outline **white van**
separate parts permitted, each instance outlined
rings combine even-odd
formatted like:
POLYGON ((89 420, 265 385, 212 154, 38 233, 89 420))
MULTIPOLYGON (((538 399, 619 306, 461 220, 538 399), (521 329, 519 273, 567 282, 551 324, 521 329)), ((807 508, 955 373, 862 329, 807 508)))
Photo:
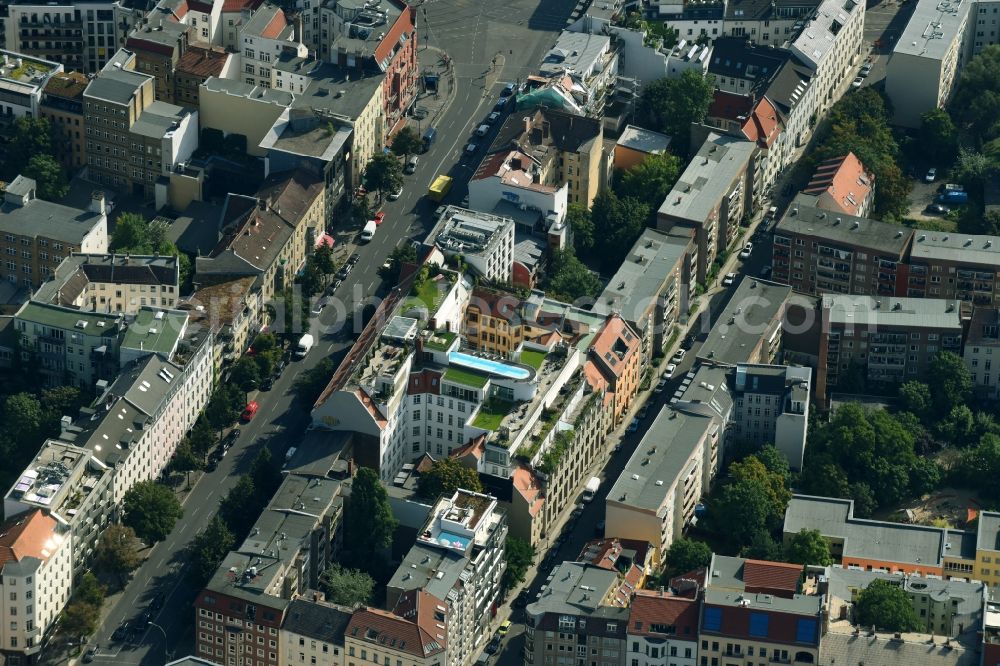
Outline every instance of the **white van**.
POLYGON ((369 220, 366 224, 362 231, 361 235, 361 239, 363 242, 367 242, 371 241, 375 234, 377 228, 377 224, 375 220, 369 220))

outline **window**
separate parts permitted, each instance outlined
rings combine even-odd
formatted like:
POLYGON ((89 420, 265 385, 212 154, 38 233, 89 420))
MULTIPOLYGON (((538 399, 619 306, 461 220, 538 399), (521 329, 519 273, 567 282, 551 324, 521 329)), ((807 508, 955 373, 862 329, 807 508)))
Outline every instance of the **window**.
POLYGON ((768 624, 769 616, 763 612, 753 612, 750 616, 749 632, 751 636, 758 637, 767 637, 768 633, 768 624))
POLYGON ((712 631, 719 631, 721 628, 721 623, 722 609, 709 607, 704 610, 703 630, 712 631))

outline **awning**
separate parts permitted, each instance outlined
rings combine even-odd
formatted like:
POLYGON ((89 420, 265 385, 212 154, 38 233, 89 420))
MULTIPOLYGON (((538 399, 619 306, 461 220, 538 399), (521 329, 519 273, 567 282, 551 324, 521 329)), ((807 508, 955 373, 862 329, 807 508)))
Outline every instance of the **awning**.
POLYGON ((315 247, 319 247, 325 245, 332 248, 335 244, 335 239, 326 233, 322 233, 317 240, 315 247))

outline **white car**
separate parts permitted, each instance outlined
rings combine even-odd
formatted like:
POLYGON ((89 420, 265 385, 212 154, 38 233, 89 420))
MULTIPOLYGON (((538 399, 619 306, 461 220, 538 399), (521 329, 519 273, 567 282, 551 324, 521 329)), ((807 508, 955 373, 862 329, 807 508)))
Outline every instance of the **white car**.
POLYGON ((391 200, 398 200, 403 192, 403 188, 401 187, 395 192, 393 192, 389 194, 388 199, 391 200))
POLYGON ((682 362, 686 355, 686 350, 682 349, 678 349, 674 355, 671 360, 673 363, 678 364, 682 362))
POLYGON ((860 76, 858 76, 852 81, 851 86, 853 88, 860 88, 864 81, 864 77, 860 76))
POLYGON ((727 273, 723 280, 722 284, 727 287, 733 285, 737 277, 737 273, 733 272, 729 272, 731 273, 727 273))
POLYGON ((931 167, 928 171, 925 176, 925 182, 931 183, 936 180, 936 167, 931 167))
POLYGON ((753 248, 753 242, 748 242, 744 247, 739 254, 739 258, 744 260, 749 258, 752 252, 753 248))
POLYGON ((490 113, 487 119, 488 124, 494 124, 501 118, 501 114, 495 111, 490 113))
POLYGON ((662 379, 671 379, 675 372, 677 367, 675 363, 669 363, 666 368, 662 375, 662 379))

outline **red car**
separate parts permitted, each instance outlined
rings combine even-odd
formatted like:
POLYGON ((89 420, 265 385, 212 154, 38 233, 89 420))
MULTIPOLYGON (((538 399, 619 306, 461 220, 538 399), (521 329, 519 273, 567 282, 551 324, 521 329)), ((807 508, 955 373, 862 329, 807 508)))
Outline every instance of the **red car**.
POLYGON ((259 404, 255 401, 251 401, 246 407, 241 416, 241 420, 244 422, 248 422, 252 420, 259 408, 259 404))
POLYGON ((385 212, 379 212, 374 216, 374 220, 377 226, 381 225, 384 220, 385 216, 385 212))

